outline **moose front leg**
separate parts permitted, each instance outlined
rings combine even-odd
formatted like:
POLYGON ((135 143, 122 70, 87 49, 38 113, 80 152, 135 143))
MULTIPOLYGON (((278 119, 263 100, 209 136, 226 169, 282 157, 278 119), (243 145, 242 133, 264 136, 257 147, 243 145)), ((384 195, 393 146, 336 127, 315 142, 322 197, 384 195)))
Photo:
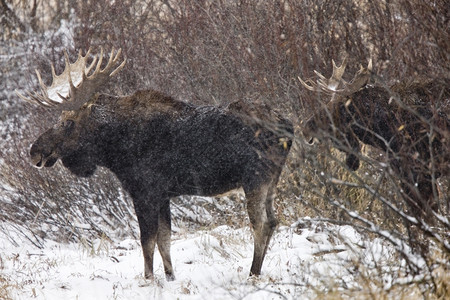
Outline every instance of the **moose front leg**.
POLYGON ((143 252, 144 262, 144 275, 146 279, 153 279, 153 262, 154 254, 157 238, 158 229, 159 225, 159 207, 148 207, 147 208, 148 204, 140 203, 135 202, 135 209, 140 229, 140 234, 141 244, 143 252))
POLYGON ((361 147, 359 141, 356 136, 351 132, 349 132, 345 134, 345 141, 346 142, 341 145, 337 145, 337 148, 342 151, 346 153, 346 161, 345 161, 347 166, 350 170, 355 171, 359 168, 360 164, 360 160, 358 156, 359 154, 360 156, 361 147))
POLYGON ((415 172, 406 167, 407 163, 412 164, 408 161, 403 163, 403 177, 401 185, 404 193, 405 201, 409 208, 410 213, 417 218, 423 219, 427 224, 431 226, 436 223, 432 213, 438 210, 438 202, 433 190, 433 189, 437 190, 437 186, 429 174, 423 174, 415 172))

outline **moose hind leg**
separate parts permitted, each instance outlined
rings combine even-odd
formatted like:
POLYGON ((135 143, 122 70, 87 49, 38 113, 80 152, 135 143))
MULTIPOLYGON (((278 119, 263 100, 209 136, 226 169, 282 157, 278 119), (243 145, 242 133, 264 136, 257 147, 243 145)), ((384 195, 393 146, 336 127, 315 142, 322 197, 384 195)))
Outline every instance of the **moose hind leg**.
POLYGON ((157 235, 158 229, 158 218, 159 210, 153 209, 142 209, 138 206, 135 205, 136 214, 138 218, 139 228, 140 226, 141 243, 143 252, 144 262, 144 275, 146 279, 153 279, 153 261, 157 235))
POLYGON ((433 190, 433 183, 429 175, 417 174, 412 173, 411 177, 406 177, 405 181, 402 183, 402 187, 405 193, 405 199, 411 213, 414 217, 419 218, 427 222, 431 225, 434 223, 433 212, 438 210, 438 203, 435 198, 433 190))
POLYGON ((275 215, 275 213, 273 207, 273 202, 275 198, 276 186, 277 181, 273 181, 268 190, 267 196, 265 201, 265 205, 267 217, 267 221, 269 226, 269 230, 266 238, 266 242, 264 251, 263 256, 265 256, 268 247, 272 236, 278 224, 278 221, 275 215))
POLYGON ((272 205, 272 198, 268 199, 268 192, 270 188, 270 184, 265 183, 258 188, 250 191, 246 191, 248 215, 253 228, 254 242, 254 253, 253 260, 250 272, 250 276, 255 275, 260 275, 263 261, 271 236, 275 229, 277 222, 274 215, 272 206, 268 210, 268 205, 272 205))
POLYGON ((170 253, 171 237, 171 224, 170 203, 168 199, 162 206, 160 210, 159 219, 159 226, 157 236, 157 243, 160 254, 162 258, 163 263, 167 281, 171 281, 175 280, 171 259, 170 253))

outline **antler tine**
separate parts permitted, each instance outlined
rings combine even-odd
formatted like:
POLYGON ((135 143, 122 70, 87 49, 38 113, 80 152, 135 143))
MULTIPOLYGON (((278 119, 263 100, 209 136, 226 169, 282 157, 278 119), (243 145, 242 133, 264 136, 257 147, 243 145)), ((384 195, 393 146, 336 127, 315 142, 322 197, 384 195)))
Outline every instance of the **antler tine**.
POLYGON ((37 103, 42 105, 40 101, 32 94, 30 92, 26 91, 26 94, 29 96, 27 97, 23 95, 16 89, 15 88, 15 92, 17 96, 26 101, 30 103, 35 104, 37 103))
MULTIPOLYGON (((110 75, 111 77, 116 75, 125 65, 127 60, 125 57, 123 61, 113 72, 112 71, 110 75)), ((114 62, 117 62, 121 53, 121 49, 119 49, 116 55, 116 59, 115 57, 114 62)))
MULTIPOLYGON (((44 84, 39 71, 36 68, 35 70, 36 76, 37 76, 41 91, 44 96, 48 96, 45 84, 44 84)), ((52 66, 52 71, 54 71, 53 64, 52 66)))
POLYGON ((55 78, 57 76, 55 70, 54 65, 55 64, 51 63, 51 68, 52 78, 55 78))
MULTIPOLYGON (((88 67, 87 66, 84 73, 83 71, 83 75, 88 75, 89 73, 95 65, 97 61, 98 57, 97 55, 94 55, 92 61, 88 67)), ((89 57, 89 56, 91 52, 91 47, 89 47, 87 53, 86 51, 85 57, 89 57)), ((79 55, 78 60, 81 56, 82 58, 81 52, 81 48, 79 51, 79 55)))
POLYGON ((297 77, 301 84, 307 89, 311 91, 316 91, 316 85, 311 79, 307 79, 306 82, 301 79, 301 77, 297 76, 299 77, 297 77))
POLYGON ((107 65, 104 70, 108 68, 110 68, 111 64, 115 59, 114 50, 115 52, 114 46, 111 50, 111 52, 109 56, 109 59, 107 65))
POLYGON ((103 63, 103 47, 100 47, 100 53, 98 57, 98 61, 95 68, 94 72, 91 76, 91 77, 96 76, 98 76, 96 75, 100 72, 102 61, 103 63))
MULTIPOLYGON (((70 92, 71 92, 76 89, 73 83, 71 72, 71 66, 67 51, 66 52, 66 49, 63 50, 65 62, 65 67, 63 73, 64 74, 65 74, 67 69, 67 78, 69 85, 70 92)), ((66 96, 60 94, 60 92, 56 92, 57 94, 61 99, 63 103, 68 100, 66 96)), ((79 55, 77 61, 73 64, 76 64, 81 59, 81 55, 79 55)), ((54 80, 55 81, 56 77, 54 80)))
POLYGON ((325 76, 320 73, 316 70, 314 70, 314 72, 319 78, 319 80, 325 80, 323 81, 327 80, 325 76))
POLYGON ((115 60, 117 61, 121 53, 121 48, 119 48, 116 53, 116 55, 114 59, 115 60))
POLYGON ((333 67, 332 78, 339 79, 337 80, 342 80, 342 77, 345 71, 347 64, 347 56, 345 56, 342 63, 340 67, 337 67, 337 66, 334 60, 332 60, 333 67))
POLYGON ((365 68, 361 65, 359 70, 356 72, 353 78, 350 82, 345 84, 344 94, 347 95, 351 94, 357 91, 366 85, 368 81, 369 81, 372 74, 372 59, 369 59, 369 61, 367 67, 365 68))

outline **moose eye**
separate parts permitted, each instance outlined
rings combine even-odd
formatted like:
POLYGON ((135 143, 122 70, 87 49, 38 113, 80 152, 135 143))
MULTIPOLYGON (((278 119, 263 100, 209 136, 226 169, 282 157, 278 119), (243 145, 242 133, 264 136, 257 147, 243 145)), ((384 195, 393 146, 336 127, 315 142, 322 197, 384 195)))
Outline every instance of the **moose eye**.
POLYGON ((67 120, 63 123, 63 127, 65 131, 67 134, 71 132, 73 130, 74 126, 74 124, 75 124, 73 120, 67 120))

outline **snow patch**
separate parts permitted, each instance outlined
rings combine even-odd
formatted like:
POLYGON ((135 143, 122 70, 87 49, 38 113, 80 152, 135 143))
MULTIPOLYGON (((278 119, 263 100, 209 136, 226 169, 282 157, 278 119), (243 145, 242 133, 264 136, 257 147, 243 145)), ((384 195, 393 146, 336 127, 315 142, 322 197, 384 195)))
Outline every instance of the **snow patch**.
POLYGON ((276 299, 284 297, 291 298, 307 298, 311 296, 311 286, 322 287, 325 281, 343 282, 347 287, 357 285, 349 263, 363 256, 367 267, 389 265, 393 252, 378 239, 367 241, 353 227, 314 223, 305 228, 298 225, 302 222, 288 226, 280 227, 273 237, 259 278, 249 278, 248 274, 253 254, 253 240, 250 228, 233 229, 229 226, 220 226, 212 230, 189 233, 178 232, 173 234, 171 251, 176 280, 170 283, 165 280, 163 265, 157 250, 154 263, 155 281, 150 281, 143 279, 143 258, 139 240, 127 239, 112 244, 100 239, 95 241, 91 246, 81 244, 63 244, 47 241, 41 251, 24 241, 19 246, 9 243, 5 237, 0 235, 1 244, 0 248, 3 264, 2 275, 14 288, 9 289, 13 299, 27 299, 34 297, 41 299, 107 299, 111 298, 132 299, 147 299, 151 298, 172 299, 219 299, 276 299))

